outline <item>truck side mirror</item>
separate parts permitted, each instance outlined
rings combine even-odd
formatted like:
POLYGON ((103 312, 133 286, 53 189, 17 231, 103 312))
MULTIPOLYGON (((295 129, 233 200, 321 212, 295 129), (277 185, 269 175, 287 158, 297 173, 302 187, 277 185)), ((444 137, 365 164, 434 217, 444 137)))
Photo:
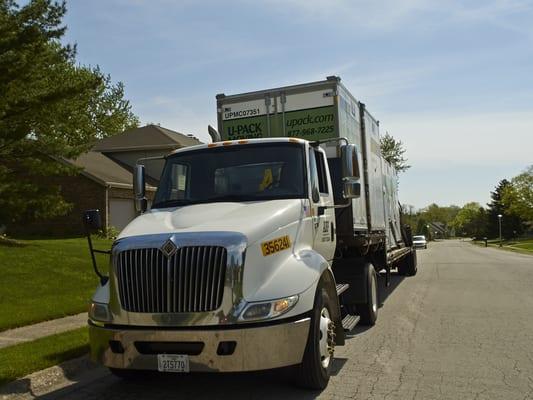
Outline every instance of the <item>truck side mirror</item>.
POLYGON ((355 144, 348 144, 341 147, 342 174, 343 178, 360 179, 360 174, 359 162, 355 144))
POLYGON ((353 180, 345 180, 343 183, 343 197, 346 199, 359 198, 361 194, 361 187, 360 183, 353 180))
POLYGON ((346 199, 359 198, 361 194, 361 186, 358 181, 360 178, 360 170, 358 157, 355 144, 348 144, 341 147, 342 178, 343 180, 343 197, 346 199))
POLYGON ((136 164, 134 171, 133 184, 135 199, 135 207, 137 211, 142 213, 146 211, 147 207, 147 201, 145 196, 146 192, 145 175, 145 165, 136 164))
POLYGON ((87 232, 94 232, 98 231, 102 229, 102 223, 100 211, 97 209, 86 210, 83 214, 83 222, 87 232))

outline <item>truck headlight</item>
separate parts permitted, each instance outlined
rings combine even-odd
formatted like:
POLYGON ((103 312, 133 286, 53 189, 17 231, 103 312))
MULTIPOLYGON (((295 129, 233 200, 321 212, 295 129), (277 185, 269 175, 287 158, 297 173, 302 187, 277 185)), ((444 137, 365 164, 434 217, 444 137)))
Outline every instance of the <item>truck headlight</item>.
POLYGON ((241 314, 240 320, 246 320, 244 321, 267 319, 276 317, 287 312, 295 306, 298 300, 298 295, 294 295, 289 297, 265 302, 249 303, 241 314))
POLYGON ((108 304, 93 302, 91 302, 89 309, 89 318, 90 318, 96 321, 105 322, 110 322, 111 320, 111 314, 109 310, 108 304))

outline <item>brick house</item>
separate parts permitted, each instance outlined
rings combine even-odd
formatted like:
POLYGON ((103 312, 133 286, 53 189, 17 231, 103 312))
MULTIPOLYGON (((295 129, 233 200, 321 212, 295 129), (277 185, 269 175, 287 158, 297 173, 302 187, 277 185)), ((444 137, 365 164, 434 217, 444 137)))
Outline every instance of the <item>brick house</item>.
MULTIPOLYGON (((63 236, 80 235, 84 233, 81 221, 81 216, 84 210, 98 208, 101 213, 103 226, 107 228, 113 227, 121 231, 136 215, 132 183, 135 163, 140 158, 164 155, 176 149, 202 143, 197 138, 154 125, 146 126, 129 130, 117 135, 97 141, 91 151, 83 154, 74 160, 63 160, 59 161, 80 168, 81 172, 77 175, 48 177, 50 184, 59 185, 64 199, 74 206, 67 215, 46 220, 36 221, 16 228, 15 234, 29 235, 63 236)), ((150 204, 155 192, 163 163, 159 162, 146 162, 147 180, 147 197, 150 204)))

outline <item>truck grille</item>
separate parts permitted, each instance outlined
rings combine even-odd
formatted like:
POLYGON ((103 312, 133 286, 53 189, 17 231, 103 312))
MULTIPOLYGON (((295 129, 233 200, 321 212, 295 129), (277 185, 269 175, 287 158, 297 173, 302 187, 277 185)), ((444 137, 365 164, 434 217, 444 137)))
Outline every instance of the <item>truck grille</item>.
POLYGON ((158 248, 139 249, 125 250, 117 254, 115 267, 120 298, 123 309, 132 312, 160 313, 199 312, 216 310, 221 305, 225 278, 227 252, 224 247, 214 246, 192 246, 179 248, 175 253, 168 257, 158 248))

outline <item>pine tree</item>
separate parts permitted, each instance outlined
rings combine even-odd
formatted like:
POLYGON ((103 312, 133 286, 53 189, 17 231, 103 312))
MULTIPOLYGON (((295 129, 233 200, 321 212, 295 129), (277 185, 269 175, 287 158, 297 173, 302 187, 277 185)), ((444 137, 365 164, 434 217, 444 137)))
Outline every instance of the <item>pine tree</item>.
POLYGON ((507 239, 513 238, 521 234, 524 229, 524 221, 520 216, 515 214, 509 209, 509 205, 504 203, 503 199, 503 195, 506 190, 511 184, 508 180, 504 179, 499 182, 493 193, 491 191, 491 202, 487 204, 488 208, 487 216, 488 218, 487 237, 495 238, 499 236, 499 220, 498 215, 502 215, 501 226, 502 224, 502 236, 507 239))
POLYGON ((407 160, 404 156, 406 150, 405 150, 401 141, 394 139, 389 133, 385 133, 385 135, 380 138, 381 143, 380 144, 382 156, 395 168, 397 172, 403 172, 410 168, 410 165, 407 164, 407 160))

